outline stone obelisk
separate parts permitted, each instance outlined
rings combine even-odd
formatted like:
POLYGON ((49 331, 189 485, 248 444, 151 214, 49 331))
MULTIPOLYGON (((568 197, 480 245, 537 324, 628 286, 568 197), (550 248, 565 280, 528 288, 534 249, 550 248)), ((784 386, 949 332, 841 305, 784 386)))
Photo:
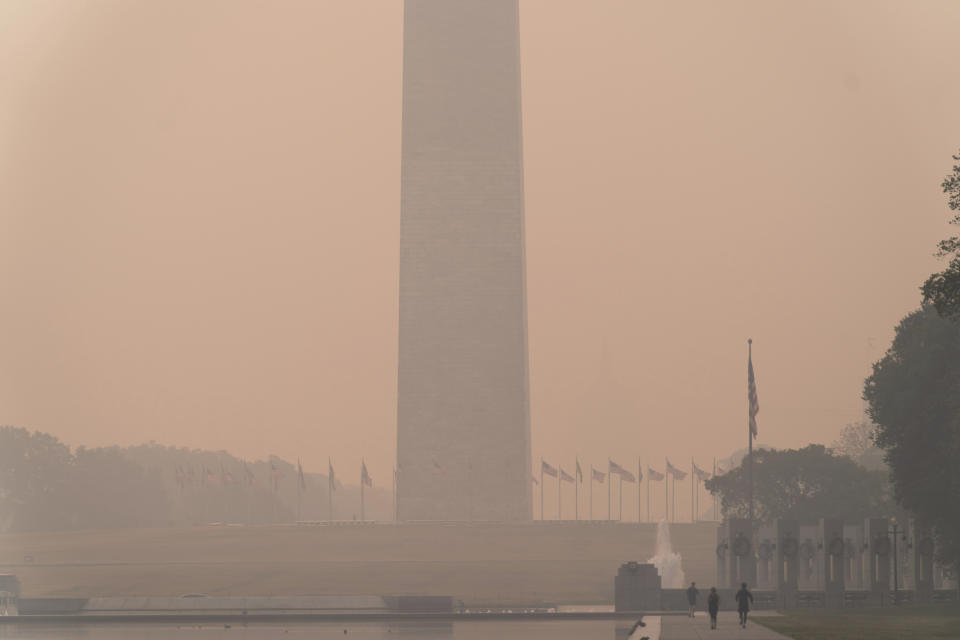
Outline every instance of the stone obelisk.
POLYGON ((458 520, 517 521, 531 518, 530 422, 529 409, 518 0, 404 0, 404 23, 399 320, 398 436, 398 517, 402 520, 458 520))

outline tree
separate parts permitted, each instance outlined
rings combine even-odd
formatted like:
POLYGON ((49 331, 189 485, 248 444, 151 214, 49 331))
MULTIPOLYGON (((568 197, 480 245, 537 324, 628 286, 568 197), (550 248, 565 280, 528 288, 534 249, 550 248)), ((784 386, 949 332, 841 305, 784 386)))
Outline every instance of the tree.
MULTIPOLYGON (((822 445, 812 444, 802 449, 777 451, 764 449, 754 451, 754 515, 763 522, 779 518, 790 518, 805 521, 814 521, 820 518, 839 518, 849 522, 861 522, 866 518, 893 514, 896 509, 885 472, 867 470, 845 456, 835 454, 822 445)), ((749 510, 745 458, 741 465, 723 474, 707 480, 706 487, 712 494, 720 496, 724 516, 747 518, 749 510)))
MULTIPOLYGON (((949 317, 960 317, 960 236, 953 236, 940 242, 937 255, 943 257, 953 256, 949 264, 944 271, 931 275, 921 288, 925 302, 932 303, 940 314, 949 317)), ((951 210, 960 212, 960 165, 955 164, 951 173, 947 175, 941 185, 943 191, 948 197, 948 205, 951 210)), ((950 224, 960 224, 960 213, 958 213, 950 220, 950 224)), ((960 162, 960 155, 955 155, 952 160, 960 162)))
POLYGON ((883 458, 883 452, 875 443, 876 426, 866 419, 846 425, 842 430, 838 439, 832 443, 830 447, 835 453, 848 457, 861 466, 870 470, 887 471, 883 458))
POLYGON ((904 318, 897 327, 892 345, 880 361, 874 364, 872 374, 865 382, 864 398, 869 402, 869 414, 877 426, 876 443, 885 453, 885 460, 889 466, 897 500, 919 518, 934 527, 941 561, 960 568, 960 324, 939 314, 934 307, 927 305, 904 318))

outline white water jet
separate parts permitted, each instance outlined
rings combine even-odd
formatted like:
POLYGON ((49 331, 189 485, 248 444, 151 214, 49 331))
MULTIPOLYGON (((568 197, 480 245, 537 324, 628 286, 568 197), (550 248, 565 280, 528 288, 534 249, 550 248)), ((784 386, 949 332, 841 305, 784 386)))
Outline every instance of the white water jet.
POLYGON ((686 585, 685 576, 682 566, 681 554, 672 551, 669 525, 664 518, 658 524, 655 555, 647 561, 656 567, 661 578, 661 588, 681 588, 686 585))

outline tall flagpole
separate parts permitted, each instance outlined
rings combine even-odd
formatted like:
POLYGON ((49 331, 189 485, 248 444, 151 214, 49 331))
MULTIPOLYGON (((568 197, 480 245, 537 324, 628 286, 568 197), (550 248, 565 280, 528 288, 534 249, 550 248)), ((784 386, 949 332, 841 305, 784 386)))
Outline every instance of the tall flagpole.
POLYGON ((618 521, 622 521, 622 492, 623 482, 622 473, 619 473, 618 496, 619 503, 618 510, 618 521))
POLYGON ((691 482, 691 522, 696 522, 694 503, 695 498, 695 494, 696 476, 694 472, 695 464, 691 456, 691 476, 690 474, 691 482))
POLYGON ((365 500, 364 487, 365 483, 362 471, 365 465, 364 461, 362 458, 361 481, 360 485, 361 491, 360 495, 361 501, 361 522, 365 522, 365 500))
POLYGON ((648 464, 648 473, 647 492, 646 490, 647 496, 647 519, 646 517, 647 522, 650 522, 650 484, 649 480, 650 476, 650 468, 648 464))
POLYGON ((608 521, 612 520, 611 513, 611 506, 612 476, 610 472, 610 466, 608 461, 607 483, 608 487, 607 519, 608 521))
MULTIPOLYGON (((753 439, 752 422, 753 418, 750 414, 752 407, 748 407, 748 469, 747 467, 748 482, 749 519, 752 531, 754 516, 754 496, 753 473, 752 443, 753 439)), ((752 339, 748 339, 748 369, 752 372, 752 339)))
POLYGON ((637 513, 638 523, 642 522, 641 503, 641 497, 642 495, 640 485, 643 479, 642 472, 640 457, 638 456, 637 494, 638 504, 638 509, 637 513))
POLYGON ((590 485, 589 508, 589 518, 592 522, 593 518, 593 480, 594 482, 593 473, 593 467, 591 463, 590 468, 590 485))
MULTIPOLYGON (((669 491, 669 483, 671 475, 668 466, 665 470, 664 478, 665 488, 665 520, 670 521, 670 514, 669 491)), ((665 467, 667 462, 665 457, 665 467)))
MULTIPOLYGON (((557 483, 558 491, 558 508, 557 521, 562 520, 562 479, 558 474, 558 485, 557 483)), ((558 463, 558 472, 560 468, 561 468, 558 463)))
POLYGON ((540 500, 540 515, 539 519, 543 522, 543 461, 541 457, 540 474, 540 480, 538 484, 541 493, 540 500))
POLYGON ((574 475, 575 495, 575 520, 579 521, 579 510, 578 506, 579 494, 579 483, 582 482, 582 474, 580 470, 579 459, 575 456, 575 471, 574 475))
MULTIPOLYGON (((718 500, 716 495, 712 495, 713 509, 713 520, 718 522, 719 518, 718 500)), ((713 463, 713 472, 714 478, 717 474, 717 460, 714 456, 713 463)))

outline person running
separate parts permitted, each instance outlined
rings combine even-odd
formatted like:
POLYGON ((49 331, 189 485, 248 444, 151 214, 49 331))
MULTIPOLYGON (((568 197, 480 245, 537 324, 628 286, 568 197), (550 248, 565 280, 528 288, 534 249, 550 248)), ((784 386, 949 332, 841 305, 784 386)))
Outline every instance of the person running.
POLYGON ((687 600, 688 598, 689 611, 688 615, 692 618, 695 617, 695 611, 697 599, 699 592, 695 586, 695 582, 691 582, 691 586, 686 590, 687 600))
POLYGON ((752 593, 747 588, 747 583, 741 583, 741 589, 736 593, 735 598, 738 604, 738 610, 740 622, 740 627, 745 628, 746 627, 747 615, 750 609, 750 603, 752 603, 753 599, 752 593))
POLYGON ((717 629, 717 619, 719 607, 719 595, 717 592, 715 587, 711 587, 708 597, 707 604, 710 620, 710 628, 714 630, 717 629))

